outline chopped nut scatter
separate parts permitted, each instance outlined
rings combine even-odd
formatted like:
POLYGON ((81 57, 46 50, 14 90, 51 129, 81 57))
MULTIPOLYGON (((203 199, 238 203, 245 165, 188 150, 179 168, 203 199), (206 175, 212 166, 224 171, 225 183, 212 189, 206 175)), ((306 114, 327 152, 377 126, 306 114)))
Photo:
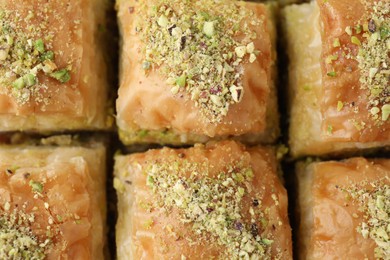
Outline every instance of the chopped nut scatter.
MULTIPOLYGON (((225 257, 232 259, 271 259, 270 247, 273 243, 273 238, 263 232, 264 226, 261 224, 267 222, 265 215, 261 210, 261 200, 254 198, 250 198, 251 203, 248 212, 244 212, 243 201, 244 197, 248 197, 250 184, 254 176, 251 168, 236 166, 213 177, 208 177, 207 167, 201 167, 197 164, 185 160, 163 164, 155 162, 145 169, 147 185, 157 196, 154 208, 165 208, 168 212, 173 209, 178 209, 182 223, 190 223, 196 235, 210 242, 226 247, 225 257), (249 215, 250 219, 244 218, 249 215)), ((279 199, 273 193, 273 198, 277 204, 279 199)))
POLYGON ((55 53, 50 48, 52 44, 54 36, 49 30, 48 9, 43 7, 36 10, 31 10, 26 17, 19 12, 12 10, 0 10, 0 84, 8 89, 8 93, 13 96, 18 103, 23 105, 32 100, 42 103, 44 98, 38 96, 48 88, 40 83, 39 76, 41 73, 62 83, 67 83, 70 79, 69 68, 58 68, 55 62, 55 53), (36 18, 40 18, 41 25, 31 25, 26 28, 30 21, 36 18))
POLYGON ((357 58, 361 72, 360 82, 362 88, 369 90, 371 94, 369 97, 369 104, 371 108, 379 109, 379 113, 373 113, 372 116, 380 125, 380 121, 386 121, 389 119, 388 112, 386 109, 390 104, 390 18, 390 1, 379 1, 373 4, 367 4, 367 8, 370 13, 370 17, 367 23, 369 25, 363 27, 367 29, 363 34, 364 41, 362 44, 356 37, 352 36, 351 40, 360 46, 357 58))
POLYGON ((40 243, 37 237, 32 232, 30 225, 34 222, 35 216, 34 214, 26 214, 21 210, 15 209, 11 212, 9 212, 9 202, 4 207, 5 211, 0 216, 0 259, 46 259, 45 251, 50 245, 50 240, 48 239, 42 243, 40 243))
POLYGON ((204 0, 194 1, 167 0, 158 0, 155 6, 140 5, 146 16, 137 26, 137 31, 140 35, 144 46, 143 50, 144 58, 141 63, 146 75, 151 70, 157 69, 166 78, 166 82, 171 86, 171 91, 174 95, 186 92, 199 108, 204 119, 210 122, 219 123, 228 112, 230 105, 240 102, 244 94, 242 79, 244 62, 255 62, 259 53, 255 48, 253 41, 257 36, 249 26, 260 26, 264 22, 255 16, 253 12, 245 7, 245 4, 238 1, 204 0))
MULTIPOLYGON (((390 259, 390 186, 382 181, 376 181, 378 182, 370 183, 373 189, 368 189, 362 188, 366 183, 349 188, 342 189, 354 200, 359 203, 359 210, 363 214, 364 220, 356 230, 365 238, 369 238, 375 241, 377 246, 375 250, 375 257, 378 259, 390 259)), ((386 177, 387 183, 390 180, 386 177)))

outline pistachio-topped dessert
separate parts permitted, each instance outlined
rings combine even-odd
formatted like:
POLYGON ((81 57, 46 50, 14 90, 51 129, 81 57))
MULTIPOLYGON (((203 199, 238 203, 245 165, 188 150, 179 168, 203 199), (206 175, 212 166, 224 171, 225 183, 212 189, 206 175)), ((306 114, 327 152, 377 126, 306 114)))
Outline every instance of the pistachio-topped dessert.
POLYGON ((341 161, 331 161, 298 163, 299 204, 298 211, 300 215, 300 223, 298 239, 299 247, 298 251, 301 259, 322 259, 326 258, 339 259, 370 259, 385 260, 390 259, 390 159, 382 159, 352 158, 341 161))
POLYGON ((104 259, 103 252, 105 243, 104 234, 105 217, 104 172, 104 149, 101 144, 94 143, 95 148, 69 147, 62 148, 46 147, 18 146, 11 147, 3 145, 0 149, 0 259, 35 259, 39 260, 76 259, 104 259))
POLYGON ((59 54, 52 51, 51 47, 54 40, 54 33, 50 31, 50 24, 49 20, 50 10, 42 4, 40 8, 29 11, 27 15, 22 14, 16 10, 10 10, 0 6, 0 84, 6 89, 5 91, 13 95, 18 103, 23 104, 28 103, 31 99, 38 103, 43 102, 48 102, 48 99, 44 99, 42 95, 47 89, 47 85, 42 82, 40 75, 50 77, 61 83, 67 83, 70 79, 70 65, 64 68, 58 67, 55 61, 55 56, 59 54), (30 23, 32 19, 39 19, 39 24, 30 23))
POLYGON ((383 140, 389 140, 390 136, 390 93, 390 2, 381 0, 379 1, 355 0, 346 4, 333 1, 323 2, 319 1, 324 23, 323 39, 325 43, 323 47, 323 69, 324 93, 323 104, 330 107, 324 107, 323 112, 324 119, 323 128, 327 133, 329 139, 339 138, 341 137, 363 142, 369 142, 383 140), (338 24, 333 26, 330 21, 325 18, 328 13, 332 12, 336 13, 341 12, 344 8, 348 11, 338 24), (344 133, 347 127, 339 124, 341 120, 347 121, 349 134, 344 133), (350 126, 354 128, 349 130, 350 126))
MULTIPOLYGON (((381 181, 377 181, 370 184, 374 189, 366 189, 360 185, 353 185, 356 187, 347 187, 343 189, 352 199, 354 201, 359 204, 359 210, 364 216, 361 225, 356 229, 365 239, 369 238, 375 241, 376 245, 375 254, 376 259, 390 259, 390 185, 389 187, 390 180, 389 176, 381 181)), ((368 186, 366 182, 364 186, 368 186)))
POLYGON ((227 4, 221 4, 217 10, 214 6, 220 4, 219 0, 183 1, 177 0, 158 0, 153 7, 146 4, 141 7, 147 16, 136 28, 143 41, 143 57, 142 66, 147 74, 149 70, 158 69, 170 86, 173 94, 178 94, 185 90, 201 110, 206 119, 212 122, 220 122, 222 117, 226 115, 230 105, 241 101, 244 94, 242 83, 243 68, 242 63, 247 62, 253 63, 257 58, 259 51, 255 49, 253 41, 258 35, 248 27, 249 21, 244 21, 246 17, 251 17, 250 22, 252 26, 262 26, 262 20, 255 16, 252 10, 247 9, 242 2, 234 2, 227 4))
POLYGON ((228 136, 246 136, 242 139, 250 139, 254 143, 273 143, 279 134, 275 81, 276 76, 275 5, 231 0, 196 0, 192 1, 170 0, 119 0, 117 4, 119 27, 121 36, 120 75, 120 85, 117 102, 117 122, 121 139, 124 144, 141 143, 164 143, 177 144, 206 142, 211 139, 224 139, 228 136))
POLYGON ((103 30, 106 25, 106 11, 108 7, 106 0, 97 0, 92 3, 87 0, 74 0, 70 1, 56 0, 5 0, 0 2, 0 132, 26 131, 31 132, 60 132, 70 130, 80 130, 107 129, 112 123, 112 119, 108 117, 107 100, 108 90, 105 55, 105 41, 107 30, 103 30))
POLYGON ((247 150, 242 146, 233 142, 225 142, 204 146, 199 146, 186 150, 163 149, 127 157, 123 156, 117 158, 115 185, 119 198, 119 210, 120 214, 117 225, 118 258, 123 260, 130 256, 137 258, 141 255, 155 259, 167 259, 171 258, 186 259, 289 259, 291 255, 291 237, 286 212, 286 201, 285 192, 276 175, 275 160, 271 150, 259 148, 247 150))

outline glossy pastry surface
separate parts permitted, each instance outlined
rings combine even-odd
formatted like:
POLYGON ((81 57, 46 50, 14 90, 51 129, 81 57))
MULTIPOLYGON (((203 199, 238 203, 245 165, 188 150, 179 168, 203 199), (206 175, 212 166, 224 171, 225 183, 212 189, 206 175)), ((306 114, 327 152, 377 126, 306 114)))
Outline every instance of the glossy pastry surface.
POLYGON ((273 140, 277 134, 277 113, 274 84, 275 62, 274 30, 272 11, 263 4, 213 0, 200 0, 192 2, 152 0, 142 1, 126 0, 117 2, 118 14, 122 38, 121 69, 119 97, 117 101, 117 124, 124 133, 139 131, 170 131, 177 135, 183 134, 213 137, 232 135, 259 134, 269 131, 268 138, 273 140))
POLYGON ((386 46, 389 38, 384 34, 373 43, 370 39, 389 24, 388 7, 386 1, 357 1, 315 1, 306 4, 289 6, 283 12, 288 51, 290 61, 289 70, 289 84, 290 138, 291 152, 294 157, 305 155, 319 155, 331 153, 342 153, 386 146, 390 144, 390 137, 388 129, 389 123, 386 113, 386 105, 389 101, 387 95, 389 84, 386 66, 389 61, 387 55, 381 55, 389 52, 386 46), (368 30, 368 23, 375 18, 377 30, 372 32, 368 30), (375 48, 386 48, 382 51, 378 52, 375 48), (372 63, 372 59, 376 60, 380 63, 372 63), (309 19, 300 19, 303 15, 309 19), (383 8, 375 7, 383 4, 383 8), (376 12, 375 8, 383 11, 376 12), (367 81, 367 77, 374 77, 367 81), (372 48, 367 45, 373 44, 372 48))
POLYGON ((116 160, 114 184, 119 198, 118 210, 119 216, 116 228, 118 259, 237 259, 241 257, 252 257, 256 259, 292 259, 291 231, 288 221, 286 192, 276 173, 276 161, 272 149, 255 147, 248 149, 241 145, 231 141, 197 146, 193 148, 175 150, 166 148, 128 156, 118 156, 116 160))
POLYGON ((299 209, 301 213, 299 240, 299 251, 300 259, 387 259, 390 255, 388 240, 390 233, 388 229, 390 206, 390 160, 369 160, 362 158, 354 158, 340 162, 325 162, 313 163, 305 167, 301 165, 298 170, 299 188, 299 209))
POLYGON ((104 259, 103 252, 105 245, 105 171, 105 152, 103 147, 99 146, 93 149, 73 147, 63 148, 9 147, 1 146, 0 151, 0 219, 1 223, 0 232, 0 259, 104 259))
POLYGON ((103 57, 103 49, 101 41, 103 34, 98 31, 98 26, 105 26, 106 1, 75 0, 67 1, 55 0, 51 1, 37 0, 6 0, 0 2, 1 15, 0 20, 1 27, 0 34, 0 131, 23 130, 36 131, 79 129, 101 129, 107 127, 107 90, 106 67, 103 57))

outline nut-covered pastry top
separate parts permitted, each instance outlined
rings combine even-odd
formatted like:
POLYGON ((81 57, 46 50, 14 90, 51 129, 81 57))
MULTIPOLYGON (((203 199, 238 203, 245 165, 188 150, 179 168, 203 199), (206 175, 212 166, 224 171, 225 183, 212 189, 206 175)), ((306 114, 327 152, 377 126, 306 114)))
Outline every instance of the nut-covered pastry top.
POLYGON ((355 141, 362 142, 385 141, 390 139, 390 25, 390 1, 378 0, 380 1, 362 0, 344 1, 332 0, 326 1, 318 0, 321 11, 323 49, 322 59, 323 81, 322 113, 324 121, 322 126, 325 138, 341 141, 355 141))
MULTIPOLYGON (((118 219, 118 227, 123 220, 131 222, 132 231, 120 230, 124 238, 133 240, 131 248, 125 249, 133 252, 135 258, 142 255, 154 258, 176 258, 181 255, 192 260, 195 256, 204 259, 238 259, 242 258, 257 259, 287 259, 291 256, 290 229, 288 224, 285 192, 276 175, 275 159, 270 149, 255 148, 248 150, 232 141, 222 143, 177 150, 169 149, 158 150, 126 157, 120 157, 117 161, 114 185, 119 194, 121 203, 130 203, 130 212, 118 219)), ((127 243, 123 241, 118 244, 118 248, 126 247, 127 243)))
POLYGON ((54 90, 50 87, 54 84, 60 87, 71 80, 71 76, 72 64, 77 57, 77 53, 72 45, 74 44, 72 34, 76 34, 81 28, 81 22, 75 19, 69 27, 67 18, 73 10, 71 6, 65 2, 56 1, 52 2, 38 0, 31 7, 33 8, 25 8, 32 4, 21 1, 7 1, 0 5, 0 81, 2 88, 1 93, 11 95, 19 105, 24 105, 32 102, 47 105, 51 102, 50 97, 47 93, 54 90), (23 8, 20 7, 24 4, 23 8))
POLYGON ((172 93, 176 94, 182 91, 188 92, 193 100, 200 108, 206 119, 212 122, 219 122, 222 116, 226 115, 230 105, 241 101, 243 93, 241 77, 243 73, 242 62, 248 62, 253 63, 257 58, 259 51, 255 49, 253 40, 257 37, 255 32, 249 28, 249 23, 253 26, 263 26, 263 20, 255 16, 252 10, 248 9, 241 2, 231 2, 224 4, 214 0, 189 1, 169 0, 158 0, 153 7, 145 3, 139 12, 145 16, 137 26, 137 30, 142 39, 144 60, 142 64, 146 74, 151 69, 158 67, 160 72, 171 86, 172 93), (215 8, 216 4, 220 8, 215 8))

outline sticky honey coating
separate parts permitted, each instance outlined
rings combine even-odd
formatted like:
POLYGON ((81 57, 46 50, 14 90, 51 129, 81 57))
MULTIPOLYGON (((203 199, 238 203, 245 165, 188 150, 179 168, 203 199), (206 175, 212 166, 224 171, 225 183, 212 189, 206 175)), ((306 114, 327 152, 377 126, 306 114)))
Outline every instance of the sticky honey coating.
POLYGON ((232 141, 199 145, 193 148, 177 150, 166 148, 128 156, 118 156, 116 160, 114 185, 117 191, 119 200, 118 208, 119 216, 116 228, 118 259, 238 259, 243 256, 253 259, 292 259, 291 233, 287 213, 287 195, 277 176, 276 161, 272 149, 256 147, 248 149, 241 145, 232 141))
POLYGON ((330 140, 348 142, 355 141, 365 143, 378 141, 385 142, 390 140, 390 104, 389 89, 390 83, 389 79, 390 51, 390 5, 388 1, 373 1, 365 0, 343 1, 331 0, 329 1, 317 1, 320 8, 322 29, 322 41, 323 45, 321 61, 323 80, 323 88, 321 101, 321 111, 323 116, 322 131, 325 139, 330 140))
POLYGON ((103 34, 99 28, 104 28, 106 4, 105 0, 93 1, 84 0, 60 1, 1 1, 0 6, 0 21, 1 25, 0 38, 0 105, 1 120, 0 131, 19 130, 29 130, 38 131, 72 129, 98 129, 106 128, 107 122, 106 104, 107 100, 107 87, 106 72, 101 41, 103 34))
POLYGON ((211 137, 248 134, 262 134, 270 123, 273 128, 271 132, 278 132, 273 119, 277 117, 274 84, 275 61, 274 36, 274 28, 270 10, 263 4, 223 1, 206 0, 178 4, 175 0, 165 1, 121 1, 117 2, 118 15, 122 37, 121 70, 119 96, 117 103, 117 123, 122 132, 147 131, 163 131, 167 129, 177 135, 184 134, 211 137))
POLYGON ((299 204, 301 215, 299 250, 300 259, 312 259, 339 258, 348 259, 352 258, 361 259, 389 259, 389 247, 388 243, 389 231, 388 232, 390 206, 388 202, 390 197, 390 161, 385 159, 379 160, 369 160, 362 158, 354 158, 340 162, 325 162, 313 163, 305 166, 301 165, 298 172, 299 186, 299 204))
POLYGON ((0 239, 2 246, 0 250, 0 258, 5 259, 104 259, 103 252, 105 244, 105 196, 104 189, 105 185, 104 166, 105 156, 104 148, 100 146, 93 149, 81 148, 34 148, 20 147, 16 148, 4 147, 0 148, 0 219, 2 224, 0 228, 0 239))
MULTIPOLYGON (((300 157, 306 155, 320 155, 351 152, 389 145, 389 141, 375 141, 369 142, 345 141, 329 138, 334 132, 333 126, 327 128, 324 134, 322 126, 324 118, 322 114, 323 84, 323 79, 321 66, 323 43, 321 36, 320 8, 314 0, 313 2, 305 4, 289 6, 283 9, 282 13, 283 19, 283 26, 286 36, 286 41, 290 63, 289 66, 289 84, 288 88, 289 100, 289 113, 291 117, 289 131, 290 136, 289 141, 291 153, 294 157, 300 157), (303 20, 302 17, 309 17, 303 20)), ((334 108, 342 113, 344 107, 344 103, 336 102, 334 108)), ((332 45, 339 43, 335 42, 328 43, 332 45)))

